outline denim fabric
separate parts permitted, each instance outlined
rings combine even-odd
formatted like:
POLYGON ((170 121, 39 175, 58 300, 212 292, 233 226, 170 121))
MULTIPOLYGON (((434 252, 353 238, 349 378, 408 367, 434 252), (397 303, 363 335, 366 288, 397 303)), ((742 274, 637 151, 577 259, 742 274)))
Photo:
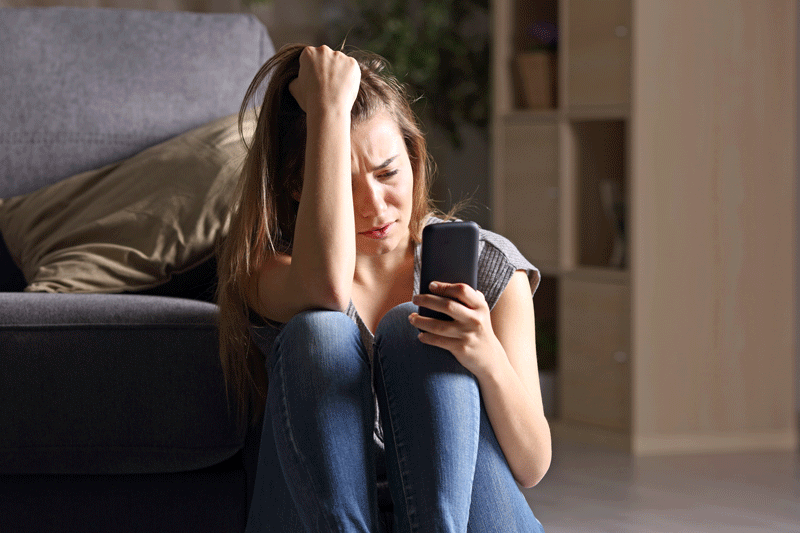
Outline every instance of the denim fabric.
POLYGON ((395 518, 384 524, 377 502, 373 424, 375 415, 369 359, 355 324, 346 314, 329 311, 309 311, 293 317, 278 335, 268 360, 270 382, 255 492, 246 531, 313 532, 537 532, 543 530, 514 481, 481 402, 477 381, 449 352, 420 343, 406 317, 417 308, 408 302, 390 311, 377 327, 374 376, 386 444, 386 458, 395 518))

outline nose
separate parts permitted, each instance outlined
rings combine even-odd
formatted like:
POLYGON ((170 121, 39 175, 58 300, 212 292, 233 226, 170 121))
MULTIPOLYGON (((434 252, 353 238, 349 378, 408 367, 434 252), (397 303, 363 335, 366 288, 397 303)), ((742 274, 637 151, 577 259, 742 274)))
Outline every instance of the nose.
POLYGON ((368 180, 358 180, 355 186, 354 195, 354 207, 357 213, 360 213, 363 218, 375 218, 380 215, 388 208, 383 193, 383 189, 380 183, 374 180, 366 179, 368 180))

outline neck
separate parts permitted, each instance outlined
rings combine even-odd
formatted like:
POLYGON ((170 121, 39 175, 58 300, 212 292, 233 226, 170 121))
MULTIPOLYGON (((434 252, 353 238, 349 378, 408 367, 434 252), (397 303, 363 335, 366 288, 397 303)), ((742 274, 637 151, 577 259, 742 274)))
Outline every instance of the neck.
POLYGON ((409 265, 413 265, 415 247, 413 242, 410 238, 406 246, 401 246, 389 253, 377 255, 357 255, 354 276, 354 282, 363 285, 370 285, 379 281, 384 283, 409 265))

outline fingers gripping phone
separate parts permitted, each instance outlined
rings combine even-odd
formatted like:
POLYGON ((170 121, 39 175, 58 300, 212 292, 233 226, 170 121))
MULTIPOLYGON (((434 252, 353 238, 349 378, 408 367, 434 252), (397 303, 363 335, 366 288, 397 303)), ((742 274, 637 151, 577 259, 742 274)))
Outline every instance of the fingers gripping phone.
MULTIPOLYGON (((423 230, 422 239, 420 294, 430 294, 429 285, 432 281, 451 283, 464 283, 477 290, 479 243, 479 227, 473 222, 445 222, 427 225, 423 230)), ((450 316, 420 306, 419 311, 420 316, 430 317, 442 320, 454 320, 450 316)))

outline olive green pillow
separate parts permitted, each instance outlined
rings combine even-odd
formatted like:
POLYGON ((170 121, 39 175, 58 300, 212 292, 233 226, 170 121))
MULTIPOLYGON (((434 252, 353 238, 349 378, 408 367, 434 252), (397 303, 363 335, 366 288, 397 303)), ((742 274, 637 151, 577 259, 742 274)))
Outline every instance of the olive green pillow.
MULTIPOLYGON (((230 219, 230 208, 245 153, 235 115, 219 119, 145 150, 129 159, 95 170, 82 173, 28 194, 0 200, 0 229, 10 253, 23 273, 28 284, 25 290, 32 292, 110 293, 146 289, 165 283, 174 274, 186 271, 212 257, 217 240, 227 232, 230 219)), ((252 130, 252 122, 247 122, 245 131, 252 130)))

